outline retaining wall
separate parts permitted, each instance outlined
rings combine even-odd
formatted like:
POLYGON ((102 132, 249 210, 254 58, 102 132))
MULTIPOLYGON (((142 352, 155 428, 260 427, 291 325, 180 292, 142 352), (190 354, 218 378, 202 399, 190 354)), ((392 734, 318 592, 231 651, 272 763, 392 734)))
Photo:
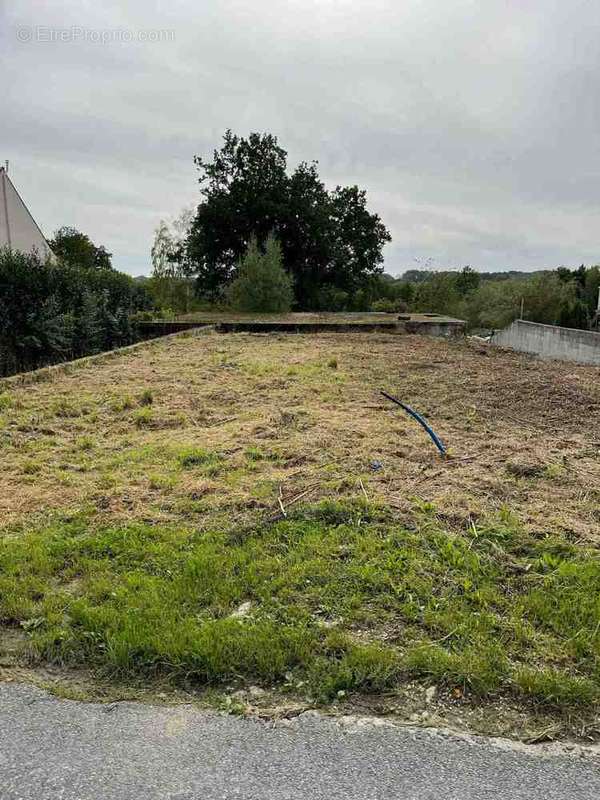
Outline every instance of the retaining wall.
POLYGON ((417 314, 414 319, 411 315, 401 315, 396 319, 385 321, 375 318, 372 322, 363 320, 354 322, 348 319, 341 321, 328 320, 324 321, 282 320, 216 320, 212 323, 181 321, 151 321, 138 323, 139 336, 144 339, 150 339, 173 333, 197 328, 211 324, 220 333, 235 332, 267 333, 276 332, 299 333, 314 333, 325 332, 348 333, 364 332, 409 333, 451 338, 464 335, 466 322, 433 315, 429 318, 417 314))
POLYGON ((536 354, 543 357, 600 365, 600 333, 576 329, 565 328, 520 320, 516 320, 507 329, 494 333, 491 339, 492 344, 510 348, 522 352, 536 354))
POLYGON ((147 340, 201 328, 209 326, 211 323, 180 321, 164 321, 147 321, 137 323, 137 329, 140 339, 147 340))

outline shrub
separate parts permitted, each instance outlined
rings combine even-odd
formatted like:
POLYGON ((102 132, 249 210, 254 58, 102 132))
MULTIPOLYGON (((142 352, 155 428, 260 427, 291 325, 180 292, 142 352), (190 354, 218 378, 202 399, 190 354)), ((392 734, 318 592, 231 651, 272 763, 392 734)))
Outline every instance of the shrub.
POLYGON ((238 265, 238 275, 229 286, 227 294, 230 305, 235 309, 240 311, 265 313, 274 312, 288 312, 291 308, 293 300, 292 280, 283 267, 281 247, 275 237, 270 235, 267 240, 264 254, 260 250, 255 237, 251 239, 245 255, 238 265))
POLYGON ((36 253, 27 254, 0 247, 0 376, 40 367, 128 344, 133 341, 134 333, 130 320, 130 314, 147 305, 151 300, 130 277, 110 268, 84 268, 69 263, 43 262, 36 253))
POLYGON ((400 299, 393 299, 383 298, 373 302, 370 309, 375 312, 394 313, 405 313, 408 309, 408 304, 400 299))
POLYGON ((350 298, 348 292, 330 284, 325 284, 318 289, 315 301, 315 310, 337 312, 343 311, 348 309, 349 302, 350 298))
POLYGON ((132 323, 145 322, 153 321, 158 315, 157 313, 149 310, 145 310, 143 311, 139 311, 132 315, 131 318, 132 323))

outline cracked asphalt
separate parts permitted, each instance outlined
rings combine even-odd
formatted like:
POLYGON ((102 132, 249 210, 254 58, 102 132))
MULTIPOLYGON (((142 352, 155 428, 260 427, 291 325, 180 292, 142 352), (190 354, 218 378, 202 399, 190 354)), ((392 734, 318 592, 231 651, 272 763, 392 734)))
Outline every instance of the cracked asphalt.
POLYGON ((201 711, 190 706, 163 707, 129 702, 107 705, 58 699, 32 686, 0 683, 0 800, 209 800, 239 798, 246 800, 388 800, 472 800, 493 797, 514 800, 591 800, 600 797, 600 758, 575 748, 556 752, 445 732, 410 728, 352 718, 333 720, 310 711, 291 721, 270 723, 201 711))

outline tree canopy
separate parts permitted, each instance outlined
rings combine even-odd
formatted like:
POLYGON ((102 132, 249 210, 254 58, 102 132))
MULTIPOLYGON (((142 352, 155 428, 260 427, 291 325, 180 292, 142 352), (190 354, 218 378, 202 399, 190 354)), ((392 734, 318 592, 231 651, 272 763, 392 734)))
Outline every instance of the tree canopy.
POLYGON ((156 229, 151 251, 152 275, 147 287, 154 297, 158 305, 164 310, 186 313, 191 310, 193 297, 193 279, 188 273, 186 264, 176 257, 187 235, 194 214, 193 209, 184 208, 177 217, 168 222, 162 219, 156 229))
POLYGON ((55 255, 61 263, 67 266, 85 269, 112 269, 111 254, 102 245, 96 246, 87 235, 72 227, 64 226, 55 231, 54 238, 49 241, 50 246, 55 255))
POLYGON ((189 273, 195 274, 198 295, 214 300, 222 296, 227 285, 235 278, 238 266, 253 236, 262 248, 270 234, 275 235, 281 246, 284 267, 293 279, 296 303, 299 308, 316 309, 326 307, 333 296, 350 300, 368 284, 370 278, 382 271, 383 247, 392 238, 378 215, 368 211, 365 191, 356 186, 338 187, 329 192, 319 177, 316 162, 299 164, 290 175, 287 170, 287 154, 273 134, 251 133, 247 139, 233 134, 230 130, 225 133, 223 147, 214 151, 212 161, 196 156, 194 160, 200 174, 201 200, 187 235, 176 256, 189 273))

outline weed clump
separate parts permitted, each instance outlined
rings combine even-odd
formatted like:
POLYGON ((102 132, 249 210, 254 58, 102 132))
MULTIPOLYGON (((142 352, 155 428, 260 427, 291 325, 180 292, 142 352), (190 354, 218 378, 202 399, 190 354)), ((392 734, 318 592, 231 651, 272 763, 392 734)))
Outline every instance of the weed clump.
POLYGON ((152 405, 154 401, 154 392, 150 389, 146 389, 140 394, 139 401, 139 405, 143 407, 152 405))
POLYGON ((54 416, 62 418, 73 418, 80 417, 84 411, 70 402, 65 398, 61 398, 54 403, 53 410, 54 416))
POLYGON ((246 448, 245 453, 246 458, 251 462, 270 461, 278 461, 280 457, 277 453, 270 451, 266 451, 259 447, 254 446, 246 448))
POLYGON ((135 426, 139 428, 143 428, 151 426, 154 420, 154 416, 151 407, 146 406, 134 412, 133 418, 135 426))
POLYGON ((6 392, 0 394, 0 411, 2 411, 11 408, 13 404, 13 400, 10 394, 6 392))
POLYGON ((131 410, 134 406, 134 402, 133 398, 129 395, 125 395, 125 396, 115 399, 111 405, 112 410, 115 412, 121 412, 127 410, 131 410))
POLYGON ((223 466, 223 456, 219 453, 214 452, 199 448, 190 447, 184 449, 178 453, 177 460, 181 468, 186 469, 200 469, 202 473, 208 476, 213 476, 218 474, 223 466))

